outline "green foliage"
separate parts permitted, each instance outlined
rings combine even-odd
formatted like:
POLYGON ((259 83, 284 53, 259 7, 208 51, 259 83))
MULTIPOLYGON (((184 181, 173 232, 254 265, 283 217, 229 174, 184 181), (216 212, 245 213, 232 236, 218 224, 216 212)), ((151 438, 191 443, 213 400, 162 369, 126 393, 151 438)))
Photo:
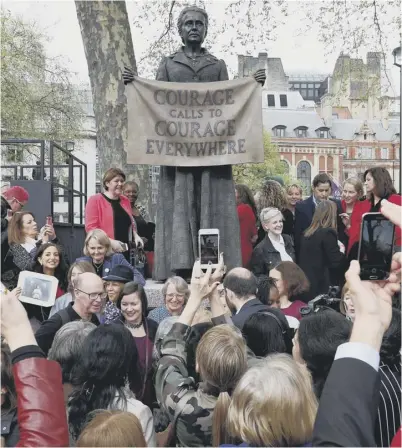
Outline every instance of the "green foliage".
POLYGON ((1 27, 1 109, 2 137, 27 138, 35 138, 53 140, 65 140, 72 139, 78 135, 81 128, 82 113, 77 92, 69 81, 70 73, 57 58, 50 58, 46 53, 44 47, 46 36, 42 34, 35 24, 24 21, 19 17, 15 17, 8 11, 2 10, 1 27))
POLYGON ((263 139, 264 143, 264 162, 257 164, 242 164, 233 166, 233 172, 235 183, 240 184, 245 184, 254 191, 258 190, 265 179, 273 175, 282 177, 285 183, 289 182, 289 177, 285 169, 285 165, 280 161, 278 149, 276 145, 272 143, 270 134, 264 131, 264 135, 263 139))

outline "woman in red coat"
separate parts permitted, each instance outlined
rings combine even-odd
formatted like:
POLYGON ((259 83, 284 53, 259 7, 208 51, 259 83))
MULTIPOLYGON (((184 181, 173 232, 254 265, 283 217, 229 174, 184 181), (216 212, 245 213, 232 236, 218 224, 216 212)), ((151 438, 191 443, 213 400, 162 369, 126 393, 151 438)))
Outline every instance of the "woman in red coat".
MULTIPOLYGON (((402 205, 401 195, 397 195, 390 175, 386 168, 382 167, 376 167, 368 169, 364 174, 367 199, 356 203, 350 221, 349 236, 348 253, 349 259, 357 259, 358 247, 360 237, 362 218, 365 213, 376 212, 380 212, 382 199, 386 199, 390 202, 398 205, 402 205)), ((395 233, 396 236, 395 243, 396 247, 401 245, 401 229, 396 226, 395 233)))
POLYGON ((104 173, 103 180, 104 193, 99 193, 92 196, 88 199, 85 211, 85 229, 87 233, 92 230, 99 229, 103 230, 109 238, 114 252, 125 252, 125 244, 129 244, 132 240, 143 248, 143 240, 138 236, 135 222, 132 215, 131 205, 129 199, 122 194, 122 190, 126 177, 122 170, 115 168, 110 168, 104 173))
POLYGON ((251 190, 245 185, 239 184, 235 186, 235 192, 240 228, 240 235, 242 259, 243 267, 247 267, 250 261, 254 243, 257 241, 257 228, 256 224, 257 216, 257 211, 251 190))

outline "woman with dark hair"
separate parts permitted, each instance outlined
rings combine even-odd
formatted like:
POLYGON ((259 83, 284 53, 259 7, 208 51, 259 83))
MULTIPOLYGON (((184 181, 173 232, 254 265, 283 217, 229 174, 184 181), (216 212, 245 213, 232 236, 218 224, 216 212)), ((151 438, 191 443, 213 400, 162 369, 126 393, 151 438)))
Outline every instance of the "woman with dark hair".
POLYGON ((101 325, 90 333, 84 342, 80 361, 72 373, 72 384, 75 389, 70 396, 68 407, 68 415, 71 434, 75 441, 79 437, 88 414, 94 410, 113 409, 131 412, 140 420, 147 446, 156 446, 155 434, 153 426, 153 418, 150 409, 135 398, 127 385, 135 389, 141 381, 138 366, 138 355, 136 346, 130 333, 125 326, 115 324, 101 325))
POLYGON ((313 299, 320 294, 327 294, 330 286, 339 286, 342 282, 345 266, 344 246, 338 241, 337 230, 337 207, 334 201, 328 200, 324 200, 317 205, 311 224, 305 231, 301 239, 300 249, 299 265, 306 275, 310 283, 310 297, 313 299))
POLYGON ((256 357, 265 357, 273 353, 292 353, 292 332, 284 315, 278 309, 272 308, 266 311, 260 311, 250 316, 246 321, 243 327, 242 332, 248 346, 256 357))
POLYGON ((121 294, 116 303, 116 307, 121 311, 121 321, 130 332, 134 339, 138 355, 139 364, 142 370, 142 385, 135 389, 136 394, 140 400, 150 407, 154 400, 154 391, 152 381, 152 356, 156 332, 158 325, 155 321, 147 318, 148 303, 145 291, 143 287, 135 282, 127 282, 123 288, 121 294))
POLYGON ((379 370, 381 382, 380 389, 380 399, 375 430, 375 436, 377 447, 389 447, 401 423, 402 388, 401 387, 401 311, 396 308, 392 308, 392 317, 389 328, 384 334, 380 351, 380 363, 379 370))
MULTIPOLYGON (((67 292, 68 284, 67 276, 68 272, 68 266, 64 259, 62 249, 56 244, 52 242, 40 245, 33 260, 32 271, 58 278, 59 281, 56 293, 56 300, 67 292)), ((44 307, 30 304, 26 304, 25 307, 30 318, 37 319, 37 321, 42 322, 48 319, 51 309, 50 307, 44 307)))
POLYGON ((12 370, 11 354, 9 348, 4 344, 2 344, 1 349, 1 437, 2 441, 1 446, 10 447, 16 446, 19 440, 20 436, 17 417, 17 395, 12 370))
POLYGON ((243 267, 247 267, 250 261, 253 248, 253 246, 256 242, 258 237, 256 224, 257 218, 257 209, 250 189, 246 185, 240 184, 235 185, 235 194, 240 227, 240 238, 243 267))
POLYGON ((56 299, 67 292, 68 284, 67 276, 68 272, 68 267, 65 262, 61 248, 56 243, 49 242, 41 245, 36 253, 34 260, 33 271, 36 272, 52 276, 57 278, 59 282, 56 295, 56 299))
POLYGON ((270 271, 270 278, 271 287, 269 295, 269 300, 267 304, 272 307, 279 308, 287 316, 293 317, 299 320, 301 319, 301 308, 305 307, 308 300, 307 294, 310 288, 310 284, 303 270, 296 264, 292 262, 287 261, 280 263, 270 271))
POLYGON ((293 356, 296 361, 306 365, 312 376, 313 383, 315 394, 319 400, 326 380, 334 360, 335 354, 339 346, 344 343, 348 342, 352 328, 352 323, 346 319, 339 313, 330 309, 326 309, 307 316, 303 318, 293 340, 293 356))
MULTIPOLYGON (((364 177, 366 192, 366 200, 356 202, 355 206, 351 215, 349 232, 348 255, 349 259, 356 259, 358 246, 360 237, 362 218, 365 213, 381 212, 381 204, 384 199, 400 206, 402 205, 402 199, 400 195, 396 193, 391 177, 388 171, 385 167, 374 167, 369 169, 364 173, 364 177)), ((395 244, 401 247, 401 229, 397 227, 395 228, 396 239, 395 244)))

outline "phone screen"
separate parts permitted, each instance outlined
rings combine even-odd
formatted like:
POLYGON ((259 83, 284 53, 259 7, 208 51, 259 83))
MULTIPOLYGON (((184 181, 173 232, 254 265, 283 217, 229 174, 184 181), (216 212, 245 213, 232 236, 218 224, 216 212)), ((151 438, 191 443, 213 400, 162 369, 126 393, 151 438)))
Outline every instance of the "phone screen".
POLYGON ((394 236, 394 225, 382 215, 368 215, 363 217, 359 256, 359 260, 361 268, 361 279, 378 280, 387 278, 391 268, 394 236))
POLYGON ((200 259, 201 265, 206 265, 210 263, 215 265, 218 264, 219 258, 219 234, 199 234, 200 248, 200 259))

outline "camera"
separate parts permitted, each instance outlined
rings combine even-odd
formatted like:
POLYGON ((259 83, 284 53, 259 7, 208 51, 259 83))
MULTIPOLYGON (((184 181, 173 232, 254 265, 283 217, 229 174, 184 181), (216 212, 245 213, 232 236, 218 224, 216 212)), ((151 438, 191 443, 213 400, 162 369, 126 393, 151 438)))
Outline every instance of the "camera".
POLYGON ((341 290, 341 288, 337 286, 331 286, 327 294, 322 294, 318 296, 312 300, 308 302, 307 306, 302 308, 300 311, 302 316, 305 316, 317 312, 321 310, 329 309, 335 311, 340 312, 340 304, 341 300, 339 297, 341 290))

